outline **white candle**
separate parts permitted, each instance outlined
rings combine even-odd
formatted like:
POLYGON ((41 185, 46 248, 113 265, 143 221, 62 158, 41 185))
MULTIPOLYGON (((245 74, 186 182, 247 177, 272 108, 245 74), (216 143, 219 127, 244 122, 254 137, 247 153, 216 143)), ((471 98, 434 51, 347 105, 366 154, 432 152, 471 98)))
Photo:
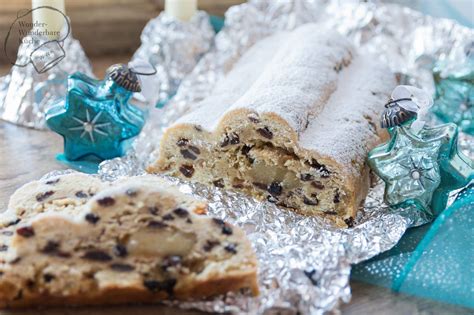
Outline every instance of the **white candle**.
POLYGON ((165 0, 165 12, 170 15, 180 20, 185 21, 189 21, 196 12, 197 10, 197 0, 165 0))
MULTIPOLYGON (((65 17, 60 13, 54 10, 46 8, 39 9, 33 10, 32 19, 33 24, 35 29, 44 34, 51 40, 58 39, 61 30, 65 22, 65 17)), ((32 9, 34 9, 43 6, 47 6, 52 7, 60 11, 65 15, 65 0, 32 0, 32 9)))

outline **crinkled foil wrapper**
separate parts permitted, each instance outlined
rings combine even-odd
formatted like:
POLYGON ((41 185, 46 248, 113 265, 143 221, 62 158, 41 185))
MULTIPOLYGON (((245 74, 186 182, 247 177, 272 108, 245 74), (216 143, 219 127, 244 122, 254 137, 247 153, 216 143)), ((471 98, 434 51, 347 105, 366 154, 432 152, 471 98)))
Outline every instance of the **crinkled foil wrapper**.
MULTIPOLYGON (((79 71, 93 77, 92 68, 78 40, 74 39, 71 34, 62 42, 59 42, 65 56, 59 63, 47 71, 39 74, 31 62, 24 67, 14 65, 6 76, 0 78, 0 118, 9 122, 23 126, 39 129, 46 129, 45 118, 45 113, 51 106, 65 98, 67 91, 67 80, 69 75, 77 71, 79 71)), ((30 44, 21 44, 18 50, 17 57, 17 63, 22 64, 29 59, 32 52, 36 47, 30 44)), ((22 40, 27 43, 31 42, 31 36, 29 35, 22 40)), ((56 52, 61 49, 56 46, 56 52)))
MULTIPOLYGON (((319 218, 304 217, 278 208, 273 204, 258 202, 240 194, 173 179, 182 191, 207 199, 210 203, 210 213, 236 224, 245 230, 254 247, 259 259, 259 281, 262 295, 253 298, 240 294, 230 294, 212 301, 202 302, 176 303, 181 308, 197 308, 205 311, 259 314, 285 310, 289 313, 320 314, 336 309, 341 301, 348 302, 351 296, 349 278, 351 265, 370 258, 394 246, 408 227, 426 222, 430 219, 411 209, 392 210, 383 204, 383 184, 379 183, 370 191, 362 210, 358 214, 355 227, 348 229, 336 229, 319 218)), ((433 18, 394 4, 329 1, 308 1, 255 1, 230 8, 226 14, 226 26, 216 37, 214 45, 208 53, 203 56, 190 75, 183 80, 176 94, 163 110, 154 111, 144 129, 127 156, 102 163, 99 175, 108 181, 124 176, 143 174, 147 162, 156 158, 153 153, 159 144, 164 128, 186 112, 210 93, 214 85, 229 71, 236 60, 257 40, 281 30, 287 30, 308 22, 319 22, 327 24, 347 35, 364 52, 374 52, 396 72, 404 82, 432 91, 431 64, 439 58, 453 59, 464 46, 474 39, 474 31, 463 27, 450 20, 433 18)), ((462 134, 460 141, 461 147, 467 154, 472 156, 474 148, 472 139, 462 134)))
POLYGON ((210 22, 208 14, 202 11, 198 11, 189 22, 181 21, 163 12, 155 18, 149 21, 143 30, 141 36, 141 45, 134 54, 132 61, 138 59, 147 61, 154 66, 157 72, 152 78, 153 82, 151 84, 154 86, 153 95, 149 95, 148 101, 154 105, 161 105, 167 102, 169 98, 175 94, 183 78, 191 72, 203 54, 207 52, 210 48, 215 34, 210 22))

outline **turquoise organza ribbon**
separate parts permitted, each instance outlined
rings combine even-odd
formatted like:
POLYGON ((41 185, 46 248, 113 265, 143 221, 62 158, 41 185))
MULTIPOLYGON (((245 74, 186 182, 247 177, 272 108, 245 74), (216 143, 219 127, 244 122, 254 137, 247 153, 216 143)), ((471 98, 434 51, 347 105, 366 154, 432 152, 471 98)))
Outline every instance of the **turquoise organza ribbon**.
POLYGON ((419 227, 409 229, 397 245, 389 251, 381 254, 366 262, 356 265, 352 271, 352 278, 358 280, 387 287, 396 291, 469 307, 474 309, 474 184, 470 186, 460 193, 452 205, 443 211, 433 223, 419 227))

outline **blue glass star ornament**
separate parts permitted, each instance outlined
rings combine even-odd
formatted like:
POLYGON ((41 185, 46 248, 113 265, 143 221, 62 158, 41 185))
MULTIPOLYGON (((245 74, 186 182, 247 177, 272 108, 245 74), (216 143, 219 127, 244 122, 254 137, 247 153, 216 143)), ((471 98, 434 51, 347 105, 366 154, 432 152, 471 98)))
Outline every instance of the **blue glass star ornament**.
POLYGON ((460 58, 456 64, 444 61, 436 64, 433 70, 433 75, 436 86, 435 100, 434 105, 432 110, 439 119, 444 122, 452 122, 458 125, 461 130, 474 136, 474 45, 472 42, 466 51, 464 58, 460 58))
POLYGON ((382 126, 389 129, 390 141, 375 148, 369 153, 368 160, 369 166, 386 183, 384 199, 387 204, 393 207, 413 207, 430 215, 434 215, 442 211, 447 205, 449 193, 466 185, 474 179, 474 163, 458 151, 457 144, 458 131, 456 124, 447 124, 429 128, 416 119, 419 112, 426 109, 428 102, 420 106, 407 105, 402 103, 412 102, 416 105, 423 103, 423 98, 416 99, 415 94, 421 95, 420 90, 412 87, 408 89, 402 85, 403 95, 400 95, 400 90, 392 95, 392 100, 387 103, 387 108, 382 117, 382 126))
POLYGON ((67 160, 74 161, 93 156, 101 160, 109 159, 123 155, 131 139, 139 134, 145 122, 145 112, 129 103, 132 93, 140 91, 140 83, 136 74, 125 65, 114 65, 108 69, 105 80, 96 80, 81 73, 70 75, 68 81, 68 91, 65 102, 60 103, 53 107, 47 112, 46 119, 47 124, 50 129, 63 136, 64 140, 64 154, 67 160))

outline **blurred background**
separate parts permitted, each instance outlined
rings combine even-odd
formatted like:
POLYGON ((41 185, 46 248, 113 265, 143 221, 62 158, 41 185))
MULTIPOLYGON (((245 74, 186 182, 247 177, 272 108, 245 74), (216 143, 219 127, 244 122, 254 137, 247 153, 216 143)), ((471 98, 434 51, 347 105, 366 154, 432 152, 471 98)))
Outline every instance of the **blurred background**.
MULTIPOLYGON (((101 76, 109 65, 121 62, 128 62, 132 55, 140 45, 140 35, 143 28, 149 20, 157 16, 164 7, 164 0, 66 0, 66 13, 71 19, 73 37, 79 40, 87 55, 91 61, 96 75, 101 76)), ((31 0, 0 0, 0 41, 2 49, 0 53, 0 76, 7 74, 11 66, 5 57, 4 44, 5 37, 18 12, 31 8, 31 0)), ((199 9, 204 10, 214 15, 223 16, 225 12, 230 6, 245 2, 245 0, 198 0, 199 9)), ((16 56, 17 46, 9 45, 9 55, 16 56)))
MULTIPOLYGON (((120 62, 127 62, 140 43, 140 35, 143 28, 150 19, 158 15, 164 6, 164 0, 66 0, 66 14, 71 18, 72 28, 74 38, 78 39, 92 63, 97 76, 101 77, 108 65, 120 62)), ((468 27, 474 27, 474 0, 383 0, 389 2, 399 3, 434 16, 451 18, 468 27)), ((2 45, 2 51, 0 55, 0 75, 5 75, 11 67, 6 59, 3 50, 3 42, 10 26, 19 11, 31 8, 31 0, 0 0, 0 37, 2 45)), ((204 10, 214 15, 223 16, 228 7, 244 2, 244 0, 198 0, 199 9, 204 10)), ((9 46, 9 54, 15 56, 17 47, 9 46)), ((357 0, 339 0, 343 1, 359 1, 357 0)), ((278 1, 276 0, 261 0, 265 1, 278 1)), ((278 0, 282 1, 293 1, 291 0, 278 0)))

